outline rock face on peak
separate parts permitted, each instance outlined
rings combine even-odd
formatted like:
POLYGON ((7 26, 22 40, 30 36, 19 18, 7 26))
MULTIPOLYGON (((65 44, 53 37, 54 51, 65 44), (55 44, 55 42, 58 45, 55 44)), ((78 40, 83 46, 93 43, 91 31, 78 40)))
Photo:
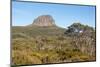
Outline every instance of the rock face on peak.
POLYGON ((55 26, 55 22, 52 16, 48 15, 42 15, 38 17, 34 20, 32 25, 39 26, 55 26))

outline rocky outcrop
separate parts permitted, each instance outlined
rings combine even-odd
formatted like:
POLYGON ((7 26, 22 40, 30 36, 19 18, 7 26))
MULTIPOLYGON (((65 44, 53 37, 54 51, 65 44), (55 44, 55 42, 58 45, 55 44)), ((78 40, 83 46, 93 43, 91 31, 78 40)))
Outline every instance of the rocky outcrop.
POLYGON ((42 15, 38 17, 34 20, 32 25, 39 26, 55 26, 55 22, 52 16, 48 15, 42 15))

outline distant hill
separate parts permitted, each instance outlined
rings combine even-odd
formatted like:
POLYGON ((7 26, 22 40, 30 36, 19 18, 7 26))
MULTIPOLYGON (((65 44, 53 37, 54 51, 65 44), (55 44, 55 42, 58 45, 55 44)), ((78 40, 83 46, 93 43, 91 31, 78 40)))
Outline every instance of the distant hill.
POLYGON ((32 24, 30 25, 33 26, 43 26, 41 27, 46 26, 56 26, 55 21, 51 15, 42 15, 40 16, 35 19, 34 20, 32 24))
POLYGON ((33 21, 33 23, 26 26, 13 26, 12 31, 12 33, 23 33, 31 36, 42 35, 51 35, 49 36, 55 35, 53 36, 58 35, 63 35, 66 29, 64 28, 58 27, 55 23, 55 21, 52 16, 48 15, 44 15, 40 16, 33 21))

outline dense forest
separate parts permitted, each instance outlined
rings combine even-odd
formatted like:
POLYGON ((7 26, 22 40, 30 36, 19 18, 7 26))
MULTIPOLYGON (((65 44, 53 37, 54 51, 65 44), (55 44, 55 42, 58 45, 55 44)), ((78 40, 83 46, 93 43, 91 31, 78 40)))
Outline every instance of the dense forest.
POLYGON ((45 27, 31 26, 13 26, 12 29, 12 65, 22 65, 35 64, 39 64, 56 63, 71 62, 75 62, 90 61, 95 61, 96 59, 95 51, 96 52, 95 46, 96 48, 95 30, 94 28, 87 25, 85 25, 78 23, 74 23, 67 28, 68 29, 58 27, 56 26, 45 27))

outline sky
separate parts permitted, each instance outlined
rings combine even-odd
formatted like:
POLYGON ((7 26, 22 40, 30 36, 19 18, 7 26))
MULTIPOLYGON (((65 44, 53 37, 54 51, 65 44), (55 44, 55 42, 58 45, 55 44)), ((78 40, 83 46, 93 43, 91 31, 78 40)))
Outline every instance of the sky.
POLYGON ((61 27, 66 28, 73 23, 75 23, 80 22, 80 23, 94 27, 95 27, 95 19, 96 21, 95 16, 95 6, 85 6, 79 5, 65 4, 67 5, 63 4, 51 4, 43 3, 27 2, 19 2, 13 1, 12 4, 12 25, 15 26, 23 26, 28 25, 33 23, 33 20, 39 16, 44 15, 50 15, 54 18, 55 22, 55 24, 61 27))

